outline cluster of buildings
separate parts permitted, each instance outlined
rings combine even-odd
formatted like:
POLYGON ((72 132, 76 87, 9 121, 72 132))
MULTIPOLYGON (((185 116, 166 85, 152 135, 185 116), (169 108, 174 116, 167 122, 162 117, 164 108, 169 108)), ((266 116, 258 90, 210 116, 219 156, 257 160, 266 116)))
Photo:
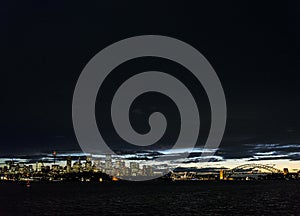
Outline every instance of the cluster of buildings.
POLYGON ((65 165, 56 164, 54 159, 53 163, 44 163, 43 161, 39 161, 34 164, 27 164, 23 162, 17 162, 12 160, 6 162, 4 166, 0 167, 0 180, 50 180, 48 181, 72 179, 89 180, 99 176, 100 181, 103 177, 114 178, 130 176, 134 177, 141 176, 151 176, 160 175, 160 171, 156 170, 154 171, 152 166, 146 165, 141 165, 136 162, 131 162, 126 166, 125 160, 117 159, 112 159, 110 155, 107 155, 104 161, 98 160, 94 160, 90 157, 86 157, 85 161, 83 161, 79 158, 73 162, 71 156, 68 156, 66 159, 65 165))
POLYGON ((120 159, 116 159, 113 163, 113 161, 110 155, 107 155, 104 162, 99 161, 95 161, 95 166, 99 168, 100 171, 109 175, 118 177, 123 176, 134 176, 132 177, 141 176, 149 176, 160 175, 159 171, 155 171, 153 170, 153 166, 148 165, 144 165, 140 166, 141 165, 137 162, 133 162, 133 161, 129 163, 129 166, 126 166, 126 162, 120 159))

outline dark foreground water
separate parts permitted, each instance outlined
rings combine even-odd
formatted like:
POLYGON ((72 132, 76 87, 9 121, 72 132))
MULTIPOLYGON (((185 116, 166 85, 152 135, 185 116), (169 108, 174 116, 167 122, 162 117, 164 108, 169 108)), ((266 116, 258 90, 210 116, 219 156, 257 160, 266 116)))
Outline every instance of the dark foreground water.
POLYGON ((191 181, 189 182, 122 182, 100 183, 33 183, 31 188, 26 188, 23 184, 15 183, 0 182, 0 215, 86 215, 202 215, 300 215, 300 181, 275 181, 253 182, 209 182, 191 181))

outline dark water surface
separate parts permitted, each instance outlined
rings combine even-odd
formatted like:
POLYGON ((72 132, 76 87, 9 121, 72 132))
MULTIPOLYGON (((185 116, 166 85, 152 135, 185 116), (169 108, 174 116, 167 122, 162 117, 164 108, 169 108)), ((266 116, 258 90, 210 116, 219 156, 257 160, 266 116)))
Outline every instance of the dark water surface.
POLYGON ((121 182, 99 183, 32 183, 32 188, 26 188, 24 184, 13 182, 0 182, 0 216, 13 215, 212 215, 300 215, 300 181, 277 181, 245 182, 219 182, 197 181, 191 181, 189 182, 121 182))

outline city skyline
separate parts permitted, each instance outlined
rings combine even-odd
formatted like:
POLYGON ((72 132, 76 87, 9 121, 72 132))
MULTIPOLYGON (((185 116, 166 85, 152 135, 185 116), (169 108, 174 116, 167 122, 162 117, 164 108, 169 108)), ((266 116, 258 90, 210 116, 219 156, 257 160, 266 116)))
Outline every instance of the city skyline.
MULTIPOLYGON (((178 151, 174 150, 170 153, 168 150, 155 152, 151 152, 131 153, 120 155, 119 157, 113 156, 112 157, 114 160, 119 159, 125 161, 127 166, 131 162, 136 162, 142 164, 156 165, 163 164, 169 164, 173 169, 177 167, 190 167, 205 168, 209 167, 218 168, 227 168, 231 169, 242 164, 248 163, 253 164, 257 163, 274 166, 282 170, 285 168, 288 168, 292 170, 300 170, 300 160, 292 160, 288 158, 284 155, 277 157, 272 155, 272 151, 257 154, 256 157, 224 159, 220 156, 212 156, 210 161, 205 163, 201 162, 201 151, 196 149, 191 152, 191 157, 185 160, 169 161, 160 162, 152 161, 157 153, 161 154, 170 155, 178 154, 185 151, 178 151), (194 156, 192 155, 198 153, 200 155, 194 156)), ((42 161, 46 164, 53 164, 53 153, 45 153, 43 154, 27 155, 23 155, 8 157, 0 157, 0 166, 4 166, 6 161, 11 161, 22 162, 26 164, 35 164, 39 161, 42 161)), ((66 158, 70 156, 72 159, 72 163, 78 161, 78 158, 84 159, 89 156, 95 160, 104 160, 107 155, 93 155, 81 152, 58 152, 56 156, 56 163, 60 165, 64 165, 66 158)), ((297 154, 296 152, 291 154, 297 154)))
POLYGON ((5 181, 27 181, 28 187, 30 181, 80 181, 84 182, 97 181, 101 182, 106 181, 113 181, 124 180, 137 181, 155 179, 162 179, 175 181, 188 180, 276 180, 280 179, 293 180, 300 179, 300 169, 291 169, 287 167, 279 169, 273 165, 252 163, 239 165, 233 168, 223 167, 177 167, 174 169, 170 169, 170 166, 165 164, 143 164, 139 162, 131 161, 126 163, 124 159, 117 157, 113 158, 112 155, 105 155, 104 159, 94 158, 91 156, 80 157, 76 160, 72 160, 72 156, 64 157, 64 164, 62 164, 63 160, 56 164, 57 151, 53 151, 53 162, 44 163, 42 160, 36 162, 35 165, 25 163, 20 161, 12 160, 5 161, 5 165, 0 167, 0 180, 5 181))

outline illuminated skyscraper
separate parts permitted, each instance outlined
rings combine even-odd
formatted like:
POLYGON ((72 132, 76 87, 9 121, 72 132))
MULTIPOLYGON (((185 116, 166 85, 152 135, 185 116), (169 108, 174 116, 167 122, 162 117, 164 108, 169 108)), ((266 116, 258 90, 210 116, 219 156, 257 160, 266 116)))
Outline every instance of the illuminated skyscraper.
POLYGON ((92 169, 92 164, 91 157, 87 156, 86 158, 85 169, 88 171, 92 169))
POLYGON ((120 160, 116 160, 115 163, 115 168, 120 169, 121 169, 122 165, 122 161, 120 160))
POLYGON ((131 175, 133 176, 137 176, 139 171, 139 164, 136 162, 130 162, 130 167, 131 175))
POLYGON ((82 166, 80 157, 79 157, 77 162, 74 163, 73 168, 74 172, 81 172, 82 170, 82 166))
POLYGON ((71 172, 71 164, 72 166, 71 162, 72 163, 71 160, 72 160, 70 155, 69 157, 68 155, 67 159, 66 170, 67 173, 71 172))
POLYGON ((42 161, 40 161, 36 163, 36 170, 37 172, 41 172, 43 167, 44 167, 44 165, 42 161))
POLYGON ((112 169, 112 160, 111 155, 106 155, 105 164, 105 169, 109 169, 108 170, 112 169))

